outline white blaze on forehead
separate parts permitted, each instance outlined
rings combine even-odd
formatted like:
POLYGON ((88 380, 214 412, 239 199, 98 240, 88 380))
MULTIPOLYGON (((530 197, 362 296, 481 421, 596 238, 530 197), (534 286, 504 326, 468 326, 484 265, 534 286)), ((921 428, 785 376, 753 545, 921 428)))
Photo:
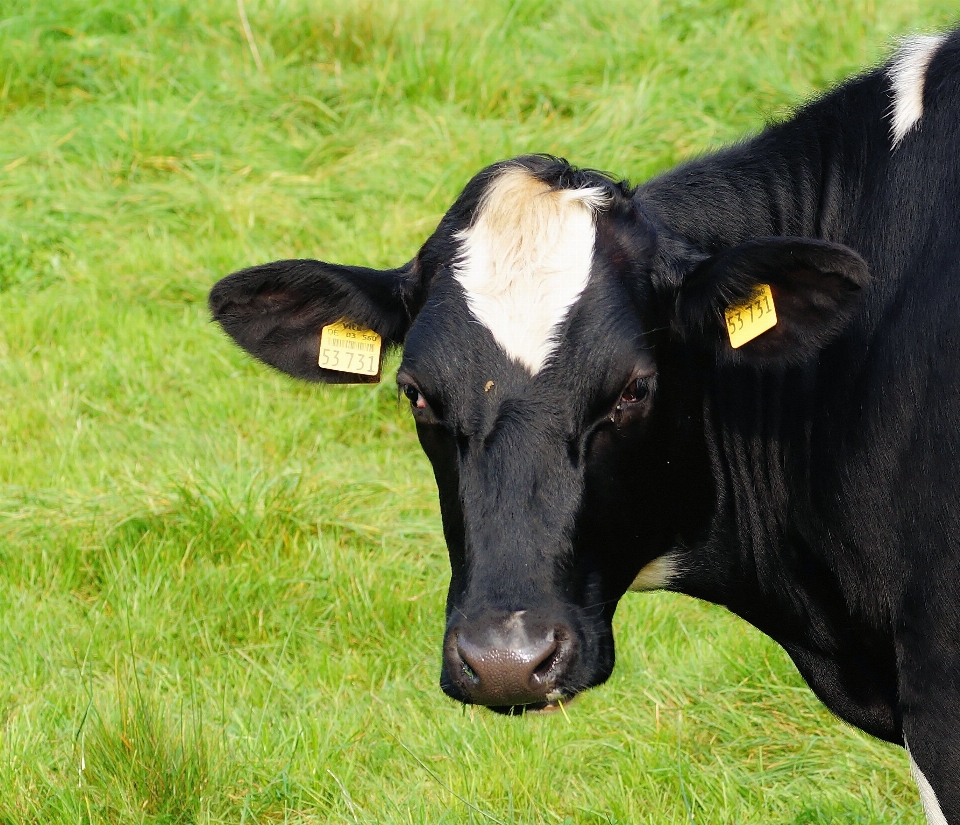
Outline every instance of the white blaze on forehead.
POLYGON ((474 224, 456 235, 461 244, 453 275, 464 289, 470 312, 487 327, 508 356, 525 366, 534 375, 540 370, 556 346, 555 333, 589 281, 595 238, 594 214, 607 202, 607 195, 600 188, 554 189, 521 167, 508 167, 491 182, 479 205, 474 224))
POLYGON ((887 71, 893 94, 893 102, 890 109, 891 133, 895 148, 920 119, 923 113, 923 96, 927 69, 934 55, 945 39, 945 35, 922 35, 903 40, 887 71))

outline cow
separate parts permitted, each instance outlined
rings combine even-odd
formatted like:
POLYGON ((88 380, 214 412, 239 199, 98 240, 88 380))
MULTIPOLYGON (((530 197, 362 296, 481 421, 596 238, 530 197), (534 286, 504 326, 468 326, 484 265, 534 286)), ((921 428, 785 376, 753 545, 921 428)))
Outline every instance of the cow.
POLYGON ((315 383, 377 380, 376 344, 403 348, 396 379, 435 474, 451 567, 440 682, 449 697, 511 714, 550 709, 607 679, 615 663, 611 619, 625 591, 667 589, 725 606, 783 646, 814 693, 835 715, 873 736, 906 747, 930 824, 960 821, 960 151, 960 31, 904 40, 886 64, 847 81, 751 138, 685 163, 638 186, 543 154, 493 163, 472 178, 410 263, 386 271, 307 260, 283 260, 235 272, 214 285, 209 302, 213 317, 242 348, 283 373, 315 383), (369 357, 344 372, 345 345, 364 348, 369 357), (330 349, 322 337, 336 327, 341 343, 330 349))

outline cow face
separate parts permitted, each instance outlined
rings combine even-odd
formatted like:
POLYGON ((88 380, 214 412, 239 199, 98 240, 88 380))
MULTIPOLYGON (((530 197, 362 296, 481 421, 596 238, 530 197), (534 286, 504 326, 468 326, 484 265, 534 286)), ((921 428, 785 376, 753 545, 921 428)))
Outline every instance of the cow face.
POLYGON ((624 185, 540 155, 494 165, 474 177, 411 264, 385 272, 306 261, 279 262, 233 274, 211 291, 211 311, 236 341, 262 360, 296 377, 324 381, 343 380, 316 365, 320 328, 342 317, 370 327, 404 350, 397 381, 435 471, 451 565, 441 685, 453 698, 506 711, 549 708, 608 677, 615 661, 611 624, 617 602, 632 583, 640 590, 672 585, 686 574, 673 547, 693 545, 709 529, 714 497, 710 464, 702 436, 704 376, 715 369, 809 357, 842 325, 866 271, 854 253, 834 245, 798 239, 755 240, 711 257, 658 230, 624 185), (723 342, 723 308, 749 295, 759 281, 771 284, 778 302, 779 324, 762 340, 735 353, 723 342))

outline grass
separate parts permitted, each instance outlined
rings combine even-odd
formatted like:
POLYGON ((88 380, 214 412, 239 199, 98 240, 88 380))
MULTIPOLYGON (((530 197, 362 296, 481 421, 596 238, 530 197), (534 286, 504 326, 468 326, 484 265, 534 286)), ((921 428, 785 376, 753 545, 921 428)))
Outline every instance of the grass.
POLYGON ((454 705, 436 687, 447 569, 431 473, 391 385, 331 389, 294 384, 247 360, 207 322, 205 291, 222 274, 255 262, 295 255, 388 266, 409 258, 472 173, 495 158, 543 150, 640 180, 682 159, 755 130, 830 83, 882 58, 895 34, 949 24, 951 3, 895 0, 620 0, 527 0, 451 3, 440 0, 246 0, 260 70, 232 0, 4 0, 0 7, 0 784, 0 823, 789 823, 921 823, 922 816, 903 753, 842 725, 818 705, 780 649, 720 609, 665 594, 626 598, 616 620, 620 662, 610 684, 583 697, 564 716, 510 720, 454 705))

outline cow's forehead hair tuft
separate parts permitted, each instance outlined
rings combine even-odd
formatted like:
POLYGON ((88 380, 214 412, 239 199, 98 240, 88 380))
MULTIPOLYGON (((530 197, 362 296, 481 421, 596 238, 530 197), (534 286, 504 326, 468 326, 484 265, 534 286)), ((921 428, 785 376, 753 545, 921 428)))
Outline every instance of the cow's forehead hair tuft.
POLYGON ((611 196, 601 187, 557 188, 543 181, 521 166, 508 166, 490 181, 479 203, 473 224, 455 235, 460 246, 453 273, 465 292, 468 307, 475 318, 488 328, 505 353, 536 375, 556 347, 556 332, 589 281, 596 233, 595 215, 606 206, 611 196))

